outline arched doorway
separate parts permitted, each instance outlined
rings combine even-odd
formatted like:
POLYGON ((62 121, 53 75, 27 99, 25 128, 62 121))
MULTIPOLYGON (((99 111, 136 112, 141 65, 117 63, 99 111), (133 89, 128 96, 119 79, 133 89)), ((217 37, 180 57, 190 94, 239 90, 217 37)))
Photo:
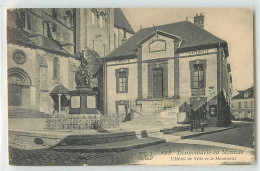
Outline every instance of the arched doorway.
POLYGON ((8 70, 8 106, 25 106, 30 104, 30 90, 31 80, 29 76, 24 70, 17 68, 12 68, 8 70))

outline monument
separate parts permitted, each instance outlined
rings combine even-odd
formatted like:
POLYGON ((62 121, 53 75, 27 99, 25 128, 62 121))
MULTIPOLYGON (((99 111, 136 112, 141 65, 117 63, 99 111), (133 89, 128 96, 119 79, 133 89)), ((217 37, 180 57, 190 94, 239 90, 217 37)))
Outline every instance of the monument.
POLYGON ((97 92, 91 90, 90 79, 87 63, 87 61, 85 58, 84 52, 83 50, 81 54, 80 52, 80 58, 81 64, 76 72, 75 77, 76 86, 76 90, 69 91, 70 99, 70 107, 69 114, 97 114, 96 98, 97 92))

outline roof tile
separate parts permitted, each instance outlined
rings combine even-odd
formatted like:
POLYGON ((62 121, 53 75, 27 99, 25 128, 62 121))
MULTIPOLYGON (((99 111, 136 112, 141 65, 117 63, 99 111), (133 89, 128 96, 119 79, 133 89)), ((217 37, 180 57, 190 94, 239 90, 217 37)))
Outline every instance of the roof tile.
POLYGON ((217 45, 221 43, 226 43, 227 42, 215 36, 203 29, 188 21, 183 21, 181 22, 173 23, 162 25, 142 29, 138 31, 135 35, 131 37, 120 46, 116 49, 106 56, 105 55, 104 59, 117 58, 121 58, 127 56, 135 55, 136 57, 136 52, 137 48, 136 44, 151 34, 156 30, 164 32, 178 36, 182 38, 182 42, 179 48, 178 47, 179 52, 188 48, 196 47, 213 45, 217 45))
POLYGON ((135 32, 132 27, 129 23, 124 14, 120 8, 114 8, 114 25, 117 27, 124 29, 124 28, 129 32, 133 34, 135 33, 135 32))

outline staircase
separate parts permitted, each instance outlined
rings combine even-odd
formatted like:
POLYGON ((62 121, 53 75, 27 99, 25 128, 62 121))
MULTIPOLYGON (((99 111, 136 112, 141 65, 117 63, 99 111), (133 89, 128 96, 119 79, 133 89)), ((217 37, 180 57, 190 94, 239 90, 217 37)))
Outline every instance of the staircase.
POLYGON ((8 117, 11 118, 46 118, 50 116, 48 114, 47 116, 44 112, 40 112, 39 110, 33 108, 29 108, 14 106, 9 106, 8 109, 8 117))

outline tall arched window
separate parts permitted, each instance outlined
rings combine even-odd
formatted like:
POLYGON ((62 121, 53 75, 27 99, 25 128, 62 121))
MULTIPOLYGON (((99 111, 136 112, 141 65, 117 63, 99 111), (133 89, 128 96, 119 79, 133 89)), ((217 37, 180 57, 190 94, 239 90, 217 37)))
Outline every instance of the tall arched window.
POLYGON ((92 11, 92 25, 99 26, 99 14, 97 10, 98 9, 93 8, 92 11))
POLYGON ((103 26, 103 18, 102 14, 99 18, 100 24, 99 23, 101 29, 103 26))
POLYGON ((60 71, 59 67, 60 67, 59 63, 59 59, 58 58, 54 58, 53 61, 53 80, 59 80, 59 75, 60 77, 59 71, 60 71))
POLYGON ((92 25, 96 24, 95 23, 95 13, 96 12, 92 11, 92 25))

